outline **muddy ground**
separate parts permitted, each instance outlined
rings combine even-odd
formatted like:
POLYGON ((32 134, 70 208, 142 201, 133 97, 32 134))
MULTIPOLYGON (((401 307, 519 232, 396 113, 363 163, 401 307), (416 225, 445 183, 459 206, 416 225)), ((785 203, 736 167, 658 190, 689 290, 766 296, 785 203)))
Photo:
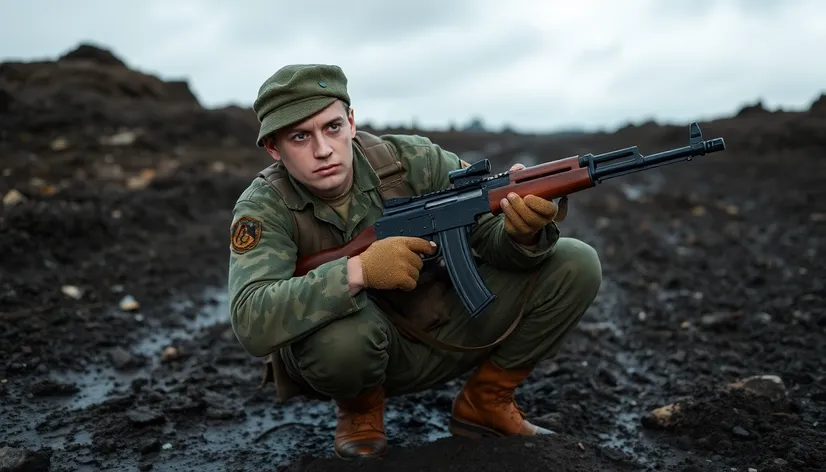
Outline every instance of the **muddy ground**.
MULTIPOLYGON (((272 390, 258 390, 261 362, 241 350, 228 326, 225 286, 231 206, 257 170, 268 164, 268 157, 254 147, 255 117, 242 108, 204 110, 183 82, 166 83, 131 69, 105 51, 82 47, 62 59, 0 65, 0 297, 0 470, 367 470, 748 471, 773 472, 826 470, 826 363, 824 359, 826 254, 826 98, 804 112, 766 112, 759 105, 702 125, 706 138, 724 136, 728 151, 641 174, 625 176, 573 197, 563 233, 591 243, 600 253, 605 271, 602 292, 558 357, 540 366, 518 392, 521 406, 539 422, 560 432, 554 437, 468 441, 447 437, 446 419, 462 378, 434 391, 389 400, 386 412, 392 450, 383 460, 352 464, 332 458, 333 408, 329 403, 304 401, 276 404, 272 390)), ((644 154, 687 143, 688 127, 647 124, 613 133, 568 137, 417 131, 470 160, 489 155, 498 171, 515 162, 531 164, 575 154, 639 145, 644 154)))

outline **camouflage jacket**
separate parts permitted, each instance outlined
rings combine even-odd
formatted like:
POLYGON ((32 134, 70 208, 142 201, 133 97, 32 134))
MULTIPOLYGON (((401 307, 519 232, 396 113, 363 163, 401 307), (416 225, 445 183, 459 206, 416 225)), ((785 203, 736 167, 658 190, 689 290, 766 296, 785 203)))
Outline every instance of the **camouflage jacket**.
MULTIPOLYGON (((246 240, 256 242, 253 247, 241 253, 230 249, 228 284, 231 324, 237 338, 245 350, 255 356, 263 357, 331 322, 359 310, 366 302, 366 293, 362 291, 353 296, 349 292, 345 257, 326 263, 300 277, 293 277, 298 249, 293 237, 291 209, 262 178, 257 177, 239 197, 233 209, 233 223, 245 218, 254 224, 253 229, 259 232, 246 240)), ((311 205, 317 218, 334 226, 347 241, 381 217, 383 209, 377 187, 380 180, 359 148, 354 145, 354 191, 348 221, 342 221, 336 212, 295 181, 291 180, 304 205, 311 205)), ((515 243, 505 232, 503 216, 489 214, 482 217, 470 235, 470 243, 476 254, 487 263, 512 270, 529 269, 551 255, 560 231, 554 222, 543 230, 538 247, 529 250, 515 243)), ((449 188, 448 172, 461 167, 462 163, 457 155, 443 149, 425 137, 406 135, 382 135, 382 139, 392 145, 406 171, 405 180, 416 195, 449 188)))

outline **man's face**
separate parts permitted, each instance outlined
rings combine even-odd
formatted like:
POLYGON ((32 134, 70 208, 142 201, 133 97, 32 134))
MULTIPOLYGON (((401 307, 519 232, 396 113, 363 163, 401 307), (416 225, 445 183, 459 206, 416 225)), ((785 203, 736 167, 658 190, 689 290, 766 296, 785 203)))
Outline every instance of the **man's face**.
POLYGON ((295 179, 303 184, 313 193, 322 198, 333 198, 341 195, 349 189, 353 179, 353 158, 352 143, 356 130, 352 108, 346 113, 344 102, 337 101, 306 120, 277 131, 274 137, 263 140, 265 147, 275 160, 280 160, 288 171, 295 179))

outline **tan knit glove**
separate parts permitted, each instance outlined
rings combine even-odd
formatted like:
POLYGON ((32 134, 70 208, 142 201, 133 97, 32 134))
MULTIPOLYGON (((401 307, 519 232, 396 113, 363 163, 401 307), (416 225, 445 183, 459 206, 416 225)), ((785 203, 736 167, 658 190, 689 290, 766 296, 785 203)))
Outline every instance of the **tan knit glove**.
MULTIPOLYGON (((505 229, 515 241, 528 245, 533 245, 537 233, 545 226, 553 221, 562 222, 567 215, 568 203, 568 196, 562 197, 558 204, 531 194, 522 198, 515 194, 510 194, 507 198, 502 200, 501 205, 505 218, 505 229)), ((509 167, 509 172, 515 172, 526 168, 523 164, 517 163, 509 167)))
POLYGON ((372 243, 360 256, 364 283, 365 287, 380 289, 398 289, 410 291, 416 288, 423 262, 421 254, 434 254, 436 250, 436 244, 420 238, 410 237, 390 237, 372 243))
POLYGON ((559 210, 555 202, 532 195, 528 195, 523 198, 516 194, 512 193, 508 195, 507 200, 502 202, 502 209, 505 216, 505 230, 518 242, 528 244, 542 228, 553 221, 559 210))

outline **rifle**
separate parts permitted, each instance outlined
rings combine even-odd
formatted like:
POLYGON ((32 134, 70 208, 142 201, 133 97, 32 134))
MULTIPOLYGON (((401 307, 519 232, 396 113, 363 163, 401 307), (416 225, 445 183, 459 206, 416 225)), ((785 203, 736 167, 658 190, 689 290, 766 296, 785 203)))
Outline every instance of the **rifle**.
POLYGON ((690 161, 694 157, 726 150, 723 138, 704 140, 698 122, 689 125, 689 145, 645 156, 634 146, 596 155, 590 154, 568 157, 519 170, 489 175, 492 168, 488 159, 479 160, 468 167, 448 172, 451 187, 423 195, 386 199, 383 216, 344 245, 298 259, 295 274, 299 276, 322 264, 345 256, 352 257, 361 253, 376 240, 393 236, 413 236, 436 242, 438 252, 424 260, 443 257, 451 280, 470 316, 476 319, 496 298, 484 283, 474 263, 467 235, 479 218, 488 212, 496 215, 501 212, 500 201, 511 191, 523 197, 531 194, 547 199, 553 199, 590 188, 608 179, 681 161, 690 161))

